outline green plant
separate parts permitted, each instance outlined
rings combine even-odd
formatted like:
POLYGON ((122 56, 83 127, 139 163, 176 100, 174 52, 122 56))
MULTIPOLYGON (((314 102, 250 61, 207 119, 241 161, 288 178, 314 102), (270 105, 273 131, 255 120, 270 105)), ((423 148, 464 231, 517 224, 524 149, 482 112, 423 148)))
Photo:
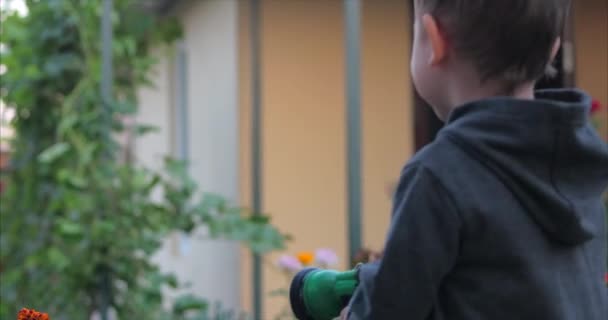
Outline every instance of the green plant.
POLYGON ((121 120, 137 113, 136 90, 150 83, 148 77, 156 61, 148 52, 150 48, 168 44, 180 36, 180 27, 176 20, 158 18, 141 12, 132 0, 115 0, 113 53, 114 59, 113 100, 110 104, 102 103, 100 88, 101 68, 100 16, 102 1, 74 0, 28 0, 29 12, 25 17, 2 11, 1 45, 1 63, 7 68, 1 79, 0 98, 17 113, 11 124, 15 131, 12 147, 10 169, 1 176, 4 187, 0 197, 0 318, 13 318, 22 306, 45 310, 53 319, 86 319, 94 312, 112 309, 120 319, 229 319, 225 311, 213 312, 207 301, 188 295, 177 300, 173 310, 162 310, 163 288, 180 286, 176 276, 162 273, 150 259, 166 236, 175 229, 190 232, 201 225, 208 228, 210 236, 242 241, 255 251, 261 253, 283 247, 284 237, 270 224, 268 216, 256 215, 231 205, 219 195, 200 194, 186 172, 184 163, 167 159, 164 171, 157 172, 133 163, 127 155, 129 150, 113 139, 118 134, 138 135, 151 131, 149 125, 128 126, 121 120))

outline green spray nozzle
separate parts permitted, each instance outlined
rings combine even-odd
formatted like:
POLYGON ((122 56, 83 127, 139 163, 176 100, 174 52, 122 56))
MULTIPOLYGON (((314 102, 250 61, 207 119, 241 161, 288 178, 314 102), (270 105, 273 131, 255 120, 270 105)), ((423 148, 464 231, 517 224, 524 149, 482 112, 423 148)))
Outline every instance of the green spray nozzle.
POLYGON ((358 284, 358 270, 355 269, 343 272, 338 271, 313 268, 301 270, 292 281, 290 289, 290 302, 294 313, 297 319, 302 320, 331 320, 339 316, 342 309, 347 306, 358 284))

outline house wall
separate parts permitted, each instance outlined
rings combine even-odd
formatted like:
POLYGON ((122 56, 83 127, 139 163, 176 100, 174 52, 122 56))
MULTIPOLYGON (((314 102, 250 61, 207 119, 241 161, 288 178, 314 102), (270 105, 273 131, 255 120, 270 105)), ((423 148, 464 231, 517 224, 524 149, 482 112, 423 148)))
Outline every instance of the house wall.
MULTIPOLYGON (((262 4, 262 23, 261 58, 263 122, 263 164, 262 173, 264 210, 272 215, 274 223, 295 238, 289 244, 287 253, 327 248, 336 250, 342 262, 337 268, 346 268, 348 264, 346 189, 346 139, 344 22, 342 0, 318 1, 287 1, 265 0, 262 4)), ((409 79, 409 22, 406 2, 397 0, 364 1, 362 40, 363 215, 363 243, 374 249, 381 249, 390 216, 390 188, 398 178, 401 167, 412 153, 413 145, 411 86, 409 79)), ((250 79, 248 2, 240 1, 240 51, 241 163, 241 199, 244 204, 251 204, 251 158, 250 131, 251 86, 250 79)), ((271 290, 288 285, 288 279, 275 270, 273 265, 278 255, 269 255, 263 273, 265 294, 271 290)), ((243 252, 243 307, 251 311, 251 261, 249 252, 243 252)), ((266 297, 262 319, 270 319, 286 306, 287 299, 266 297)))
MULTIPOLYGON (((182 21, 185 36, 181 44, 185 53, 186 73, 178 74, 176 50, 158 52, 161 59, 156 71, 156 86, 140 91, 140 121, 157 125, 160 129, 159 133, 140 139, 137 144, 136 153, 142 163, 158 169, 165 155, 185 156, 189 163, 190 176, 198 183, 200 191, 219 194, 234 202, 239 202, 239 136, 237 52, 238 21, 237 0, 207 0, 183 2, 175 11, 182 21), (185 92, 185 116, 180 113, 178 96, 185 92)), ((190 283, 190 288, 184 291, 205 297, 212 303, 221 302, 224 308, 236 309, 240 307, 241 282, 240 249, 237 243, 205 238, 206 230, 197 230, 193 237, 177 234, 170 236, 156 257, 162 270, 175 273, 183 283, 190 283)))
POLYGON ((604 137, 608 140, 608 2, 599 0, 578 0, 574 1, 574 24, 576 64, 576 82, 577 86, 588 92, 605 106, 596 117, 597 122, 599 123, 604 137))
POLYGON ((383 246, 390 217, 392 192, 404 164, 414 151, 414 117, 413 94, 409 68, 410 57, 411 29, 409 6, 407 1, 395 0, 373 1, 363 1, 362 30, 362 82, 363 162, 363 233, 364 245, 374 250, 380 250, 383 246))

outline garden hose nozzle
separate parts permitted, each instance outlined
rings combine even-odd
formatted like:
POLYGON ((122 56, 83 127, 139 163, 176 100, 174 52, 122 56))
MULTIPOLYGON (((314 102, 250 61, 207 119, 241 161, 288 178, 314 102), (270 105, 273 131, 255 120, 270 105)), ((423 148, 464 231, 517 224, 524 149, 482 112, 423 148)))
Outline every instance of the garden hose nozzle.
POLYGON ((339 316, 342 309, 347 306, 358 284, 358 268, 343 272, 314 268, 307 268, 297 273, 291 283, 290 290, 290 302, 292 310, 297 319, 302 320, 332 320, 339 316))

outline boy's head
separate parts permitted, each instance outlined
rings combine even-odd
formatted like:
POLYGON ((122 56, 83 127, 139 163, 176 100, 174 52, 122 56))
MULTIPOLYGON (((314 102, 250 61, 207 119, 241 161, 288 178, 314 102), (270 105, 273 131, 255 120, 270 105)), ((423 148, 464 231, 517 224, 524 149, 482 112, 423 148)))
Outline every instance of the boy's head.
POLYGON ((533 97, 533 89, 535 82, 545 74, 560 45, 560 39, 567 17, 570 4, 570 0, 415 0, 415 14, 414 41, 411 66, 414 83, 419 94, 432 106, 439 117, 445 119, 451 110, 458 105, 474 100, 497 95, 533 97))

